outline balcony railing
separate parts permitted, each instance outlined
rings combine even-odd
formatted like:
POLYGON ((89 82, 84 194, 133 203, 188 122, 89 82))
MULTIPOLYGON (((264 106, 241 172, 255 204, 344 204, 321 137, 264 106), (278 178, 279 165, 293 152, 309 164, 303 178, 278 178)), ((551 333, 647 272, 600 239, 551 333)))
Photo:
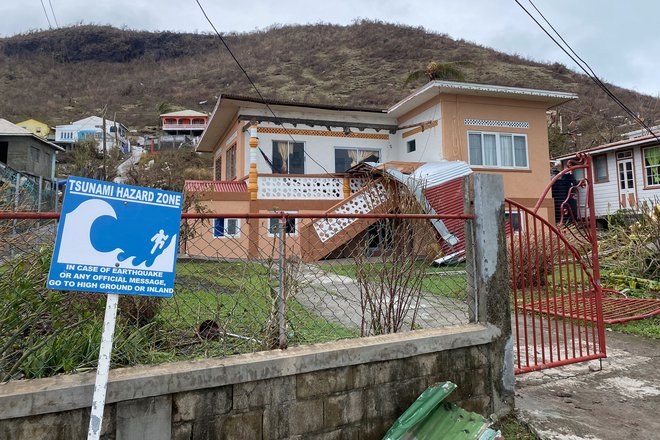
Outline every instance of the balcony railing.
MULTIPOLYGON (((339 177, 316 175, 312 175, 308 176, 302 175, 258 175, 258 199, 311 200, 340 200, 344 199, 344 177, 339 177)), ((365 183, 365 179, 355 178, 350 178, 350 193, 356 193, 365 183)))
POLYGON ((162 130, 203 130, 206 128, 206 124, 163 124, 162 128, 164 129, 162 130))

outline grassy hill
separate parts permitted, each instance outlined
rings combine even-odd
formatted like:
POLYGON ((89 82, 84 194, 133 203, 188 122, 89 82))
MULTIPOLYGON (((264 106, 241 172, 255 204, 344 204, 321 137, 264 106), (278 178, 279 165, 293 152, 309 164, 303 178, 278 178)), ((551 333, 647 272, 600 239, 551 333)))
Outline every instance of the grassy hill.
MULTIPOLYGON (((584 76, 572 72, 560 63, 544 64, 418 28, 364 20, 349 26, 323 24, 277 27, 249 33, 225 35, 229 43, 266 98, 338 104, 387 107, 424 82, 403 85, 410 72, 424 68, 430 60, 455 63, 469 82, 515 86, 577 92, 581 99, 561 108, 565 128, 570 123, 575 136, 555 136, 553 149, 557 152, 570 148, 582 148, 616 139, 618 133, 639 128, 627 123, 622 111, 584 76)), ((210 111, 221 93, 255 94, 217 38, 211 35, 137 31, 101 26, 84 25, 18 35, 0 40, 0 116, 15 122, 30 117, 55 125, 100 112, 107 105, 109 115, 137 129, 157 124, 159 110, 176 107, 210 111)), ((612 90, 632 109, 650 122, 660 118, 660 100, 612 85, 612 90)))

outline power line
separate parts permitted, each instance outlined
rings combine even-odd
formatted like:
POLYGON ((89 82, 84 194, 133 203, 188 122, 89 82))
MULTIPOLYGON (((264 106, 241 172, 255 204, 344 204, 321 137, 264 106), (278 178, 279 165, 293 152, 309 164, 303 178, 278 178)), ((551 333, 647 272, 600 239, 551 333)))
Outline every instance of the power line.
MULTIPOLYGON (((249 82, 261 101, 276 120, 275 123, 283 128, 288 137, 295 143, 297 142, 289 131, 279 119, 261 93, 258 88, 245 69, 234 54, 227 43, 208 16, 200 2, 200 0, 195 0, 206 19, 235 62, 238 66, 249 82)), ((304 153, 308 157, 326 173, 329 174, 331 173, 317 161, 303 148, 304 153)))
POLYGON ((590 78, 607 94, 631 116, 642 125, 645 126, 644 122, 621 101, 598 77, 596 74, 586 61, 579 56, 562 36, 547 19, 531 0, 527 0, 559 38, 570 51, 582 64, 578 63, 573 57, 573 61, 581 67, 583 71, 586 69, 591 73, 590 78))
POLYGON ((660 139, 641 118, 631 110, 599 79, 593 70, 583 59, 579 57, 556 29, 550 23, 534 4, 532 0, 528 0, 537 12, 572 53, 572 54, 550 34, 547 30, 518 0, 514 0, 518 5, 561 50, 601 89, 616 103, 634 120, 658 140, 660 139))
POLYGON ((59 25, 56 17, 54 11, 53 6, 51 0, 48 0, 49 2, 50 7, 53 18, 55 22, 57 28, 59 28, 59 25))
POLYGON ((41 4, 49 26, 49 29, 53 29, 52 28, 51 22, 46 10, 43 0, 39 0, 41 1, 41 4))

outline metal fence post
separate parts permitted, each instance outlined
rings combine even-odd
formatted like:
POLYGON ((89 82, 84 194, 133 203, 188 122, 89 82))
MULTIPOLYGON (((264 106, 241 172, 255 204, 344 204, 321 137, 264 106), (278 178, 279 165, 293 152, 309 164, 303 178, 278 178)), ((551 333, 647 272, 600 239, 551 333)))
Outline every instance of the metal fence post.
MULTIPOLYGON (((16 173, 15 190, 15 207, 14 211, 18 211, 19 209, 20 185, 20 173, 16 173)), ((17 221, 18 220, 14 219, 12 225, 12 235, 16 235, 16 231, 17 221)))
POLYGON ((286 287, 285 272, 285 246, 286 220, 283 214, 279 222, 279 270, 278 302, 278 311, 279 345, 280 348, 284 348, 287 346, 286 335, 285 304, 286 287))
POLYGON ((37 212, 41 212, 42 200, 42 193, 43 177, 39 175, 38 185, 37 206, 37 212))

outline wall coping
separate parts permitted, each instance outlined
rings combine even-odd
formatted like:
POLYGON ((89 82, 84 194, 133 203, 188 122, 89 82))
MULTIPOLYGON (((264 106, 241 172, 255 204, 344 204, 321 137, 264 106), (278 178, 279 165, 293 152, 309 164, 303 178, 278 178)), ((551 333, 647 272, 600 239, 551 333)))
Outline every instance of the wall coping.
MULTIPOLYGON (((354 339, 239 355, 220 359, 209 359, 123 368, 111 370, 107 390, 106 403, 110 403, 228 385, 360 364, 398 359, 459 348, 490 343, 500 335, 500 330, 493 325, 468 324, 440 328, 354 339)), ((95 376, 94 372, 65 375, 48 378, 16 381, 0 384, 0 420, 73 410, 91 406, 95 376)))

